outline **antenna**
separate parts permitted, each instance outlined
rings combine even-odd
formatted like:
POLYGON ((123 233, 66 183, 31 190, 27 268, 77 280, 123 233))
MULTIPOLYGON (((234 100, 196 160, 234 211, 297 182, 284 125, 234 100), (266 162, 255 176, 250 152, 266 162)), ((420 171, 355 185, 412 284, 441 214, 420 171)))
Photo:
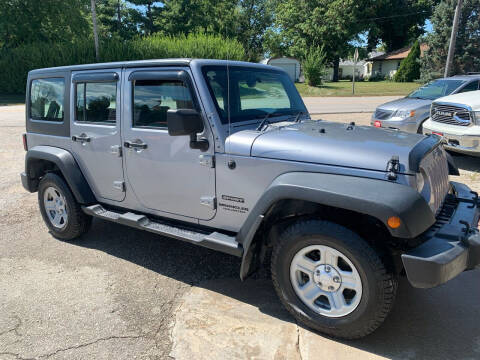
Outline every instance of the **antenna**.
MULTIPOLYGON (((231 134, 231 122, 230 101, 230 83, 229 62, 229 45, 227 41, 227 53, 226 64, 227 86, 227 108, 228 130, 228 134, 227 138, 229 138, 231 134)), ((228 156, 227 157, 227 162, 230 168, 230 164, 232 163, 230 149, 230 139, 228 139, 228 150, 227 147, 227 142, 225 145, 225 150, 228 156)), ((227 38, 227 31, 225 28, 226 40, 227 38)))

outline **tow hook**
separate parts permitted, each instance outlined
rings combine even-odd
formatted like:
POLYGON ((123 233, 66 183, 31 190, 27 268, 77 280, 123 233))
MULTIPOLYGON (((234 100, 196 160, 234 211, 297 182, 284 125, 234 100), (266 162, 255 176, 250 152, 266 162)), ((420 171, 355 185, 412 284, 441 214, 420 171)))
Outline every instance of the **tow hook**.
POLYGON ((399 156, 395 155, 396 156, 392 156, 391 160, 387 163, 387 174, 388 180, 389 180, 393 181, 397 179, 397 173, 398 173, 400 169, 399 156))
POLYGON ((480 206, 478 193, 474 191, 471 191, 472 196, 473 194, 472 205, 468 206, 468 208, 474 208, 476 206, 480 206))

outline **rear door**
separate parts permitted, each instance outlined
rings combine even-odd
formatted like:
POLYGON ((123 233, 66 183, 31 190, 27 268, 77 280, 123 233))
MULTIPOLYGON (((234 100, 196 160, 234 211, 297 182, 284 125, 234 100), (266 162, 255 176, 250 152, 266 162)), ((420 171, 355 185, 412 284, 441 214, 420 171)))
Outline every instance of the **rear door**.
POLYGON ((71 106, 71 127, 72 149, 74 156, 97 198, 118 201, 122 201, 125 197, 125 189, 123 176, 120 117, 121 111, 120 81, 121 69, 102 70, 72 73, 71 106))
POLYGON ((125 108, 122 133, 124 143, 125 163, 125 170, 128 183, 140 204, 147 208, 197 219, 208 220, 214 216, 216 207, 215 196, 215 171, 213 163, 214 146, 212 137, 206 122, 204 133, 197 135, 208 139, 210 144, 208 151, 204 152, 190 148, 190 138, 186 136, 169 136, 166 119, 167 111, 171 109, 193 109, 202 112, 188 69, 128 69, 124 76, 123 93, 125 97, 125 104, 132 104, 125 108))

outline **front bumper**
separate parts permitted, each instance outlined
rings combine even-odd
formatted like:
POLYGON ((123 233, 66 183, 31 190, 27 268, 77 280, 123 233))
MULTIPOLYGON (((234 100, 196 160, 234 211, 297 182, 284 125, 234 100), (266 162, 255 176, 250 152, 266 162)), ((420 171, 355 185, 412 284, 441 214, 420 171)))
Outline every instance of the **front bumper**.
POLYGON ((466 185, 452 182, 455 192, 446 203, 442 212, 437 218, 437 222, 423 236, 427 239, 421 245, 403 254, 402 261, 409 281, 415 288, 431 288, 447 282, 464 271, 472 269, 480 264, 480 237, 478 226, 480 215, 478 195, 470 190, 466 185))
POLYGON ((452 125, 448 125, 435 123, 430 120, 424 124, 423 133, 427 135, 434 133, 441 135, 445 141, 444 147, 448 150, 461 153, 472 155, 480 156, 480 134, 478 134, 479 127, 477 126, 471 128, 452 125))

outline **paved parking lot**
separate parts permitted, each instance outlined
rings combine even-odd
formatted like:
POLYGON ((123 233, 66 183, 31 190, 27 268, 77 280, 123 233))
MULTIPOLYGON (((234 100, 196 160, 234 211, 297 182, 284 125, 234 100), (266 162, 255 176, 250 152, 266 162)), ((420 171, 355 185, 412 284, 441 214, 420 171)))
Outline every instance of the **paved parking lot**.
MULTIPOLYGON (((37 207, 36 194, 27 194, 21 186, 18 175, 23 169, 24 152, 21 141, 24 124, 23 106, 0 107, 0 292, 0 359, 207 359, 391 359, 480 359, 480 269, 465 273, 443 286, 429 290, 414 289, 403 279, 400 284, 397 302, 391 315, 380 329, 370 337, 359 341, 345 342, 334 341, 299 327, 280 305, 268 280, 261 275, 242 283, 238 278, 239 260, 227 255, 102 221, 94 221, 92 230, 78 242, 71 243, 54 240, 44 225, 37 207)), ((480 192, 480 159, 458 157, 463 180, 480 192)), ((349 114, 320 116, 333 121, 368 121, 369 114, 349 114)))

